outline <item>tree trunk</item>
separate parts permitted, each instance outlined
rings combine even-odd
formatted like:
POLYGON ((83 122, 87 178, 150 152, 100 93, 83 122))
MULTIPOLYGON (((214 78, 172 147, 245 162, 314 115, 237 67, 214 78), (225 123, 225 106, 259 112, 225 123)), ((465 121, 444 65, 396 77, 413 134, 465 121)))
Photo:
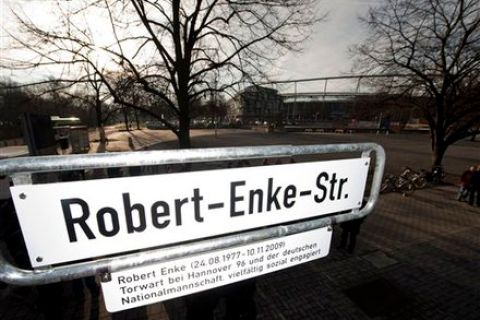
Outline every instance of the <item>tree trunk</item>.
POLYGON ((180 149, 186 149, 191 147, 191 144, 189 132, 178 132, 179 145, 180 149))
POLYGON ((103 144, 105 144, 107 139, 106 138, 105 130, 104 130, 102 118, 101 104, 97 101, 95 108, 96 117, 97 131, 99 135, 99 142, 103 144))
POLYGON ((189 98, 188 79, 189 74, 188 71, 188 67, 183 63, 179 65, 178 77, 179 79, 179 88, 177 96, 179 109, 179 129, 177 134, 179 141, 179 148, 182 149, 191 147, 190 134, 190 104, 191 102, 189 98))
POLYGON ((102 144, 106 144, 107 142, 107 140, 105 130, 103 126, 99 126, 98 125, 97 130, 99 137, 99 142, 102 144))
POLYGON ((128 113, 125 107, 123 110, 124 119, 125 127, 126 132, 127 131, 130 131, 129 121, 128 117, 128 113))
POLYGON ((436 167, 441 167, 443 158, 447 147, 445 140, 445 135, 444 122, 445 118, 444 114, 445 106, 444 96, 436 96, 436 107, 435 124, 432 131, 432 170, 436 167))
POLYGON ((179 120, 179 129, 177 133, 178 141, 179 139, 179 147, 182 149, 191 147, 190 134, 190 120, 188 115, 182 114, 179 120))
POLYGON ((138 112, 135 108, 134 113, 135 119, 137 130, 141 130, 140 125, 139 119, 138 116, 138 112))
POLYGON ((437 137, 434 144, 433 143, 432 162, 432 169, 436 167, 438 167, 442 166, 443 157, 444 157, 447 147, 443 139, 440 139, 437 137))

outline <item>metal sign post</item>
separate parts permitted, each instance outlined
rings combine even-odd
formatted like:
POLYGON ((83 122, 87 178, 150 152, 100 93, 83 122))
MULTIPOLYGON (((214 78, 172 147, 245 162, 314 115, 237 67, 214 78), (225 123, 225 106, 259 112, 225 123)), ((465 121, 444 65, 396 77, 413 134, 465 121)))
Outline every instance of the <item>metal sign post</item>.
MULTIPOLYGON (((385 161, 383 147, 372 143, 353 144, 219 148, 135 152, 123 153, 28 157, 0 161, 0 175, 12 176, 13 181, 12 194, 34 270, 20 269, 6 261, 2 252, 0 256, 0 281, 19 285, 36 285, 102 274, 105 281, 113 279, 117 282, 117 291, 121 290, 118 284, 126 284, 137 268, 146 268, 137 280, 148 281, 149 266, 155 265, 174 270, 169 264, 180 261, 191 268, 197 260, 199 271, 212 258, 218 262, 218 267, 233 268, 226 260, 216 260, 231 256, 231 249, 246 255, 283 241, 283 247, 270 252, 276 255, 298 244, 298 234, 313 231, 314 238, 331 237, 328 228, 335 224, 363 217, 372 211, 378 198, 385 161), (353 154, 351 158, 345 159, 262 167, 253 167, 134 177, 40 184, 32 184, 31 173, 67 171, 89 169, 146 166, 286 157, 332 153, 353 154), (366 185, 370 188, 366 206, 361 207, 366 185), (372 168, 373 172, 371 179, 367 177, 372 168)), ((328 253, 329 241, 315 244, 320 251, 308 257, 314 259, 328 253)), ((285 267, 300 263, 293 255, 285 267)), ((110 310, 132 307, 135 303, 120 308, 116 300, 110 310)), ((242 266, 247 260, 238 256, 234 262, 242 266)), ((156 280, 176 279, 172 274, 156 280)), ((266 269, 252 275, 265 274, 266 269)))

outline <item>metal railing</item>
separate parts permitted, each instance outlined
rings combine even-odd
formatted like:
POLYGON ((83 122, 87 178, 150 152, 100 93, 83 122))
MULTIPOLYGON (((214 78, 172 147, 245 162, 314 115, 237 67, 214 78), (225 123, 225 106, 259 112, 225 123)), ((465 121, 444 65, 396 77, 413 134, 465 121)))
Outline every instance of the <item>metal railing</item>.
POLYGON ((14 285, 36 285, 62 281, 100 274, 105 274, 138 266, 162 262, 186 256, 250 243, 262 240, 285 236, 336 224, 366 216, 372 211, 378 199, 385 162, 385 152, 380 145, 372 143, 359 143, 355 144, 307 145, 296 146, 292 145, 243 147, 174 150, 75 155, 29 157, 10 159, 0 161, 0 175, 11 176, 15 184, 31 184, 31 173, 67 171, 85 169, 94 169, 114 167, 148 166, 187 163, 242 160, 322 154, 343 153, 360 153, 360 157, 369 157, 375 153, 374 170, 370 185, 369 198, 361 209, 289 224, 264 228, 257 230, 219 237, 156 249, 65 265, 38 268, 31 270, 20 269, 7 261, 3 252, 0 252, 0 280, 14 285))

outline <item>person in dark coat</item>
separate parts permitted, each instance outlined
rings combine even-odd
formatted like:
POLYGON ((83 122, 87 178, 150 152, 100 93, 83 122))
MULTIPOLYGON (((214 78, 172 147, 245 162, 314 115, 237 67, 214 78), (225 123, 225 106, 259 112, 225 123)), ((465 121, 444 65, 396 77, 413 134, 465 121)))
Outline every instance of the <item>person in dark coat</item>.
POLYGON ((342 229, 341 242, 338 248, 342 249, 346 247, 349 253, 353 253, 355 249, 357 235, 359 234, 361 225, 365 219, 365 217, 361 217, 363 218, 348 221, 341 223, 340 226, 342 229))
MULTIPOLYGON (((26 247, 15 211, 13 200, 10 198, 0 200, 0 238, 5 244, 12 257, 14 265, 22 269, 32 269, 28 256, 26 247)), ((64 310, 63 283, 53 283, 49 284, 39 285, 35 287, 38 293, 38 297, 34 304, 38 311, 38 313, 43 315, 45 319, 52 320, 60 320, 64 319, 63 314, 64 310)))
MULTIPOLYGON (((221 299, 225 297, 225 320, 256 320, 257 310, 254 297, 256 290, 256 281, 254 278, 245 280, 224 286, 197 293, 190 295, 185 298, 186 310, 186 320, 211 320, 215 319, 215 310, 221 299)), ((249 160, 241 160, 235 165, 228 163, 226 167, 250 167, 249 160)), ((268 164, 264 160, 264 165, 268 164)))
POLYGON ((476 206, 480 207, 480 165, 478 165, 472 176, 471 181, 469 192, 469 204, 472 205, 476 204, 476 206))

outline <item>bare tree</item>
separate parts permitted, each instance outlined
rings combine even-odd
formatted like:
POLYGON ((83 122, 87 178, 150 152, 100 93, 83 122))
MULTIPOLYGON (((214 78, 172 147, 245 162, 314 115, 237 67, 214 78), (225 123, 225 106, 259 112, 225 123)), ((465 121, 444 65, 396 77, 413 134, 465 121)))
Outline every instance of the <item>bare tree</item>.
POLYGON ((394 78, 388 83, 383 82, 383 90, 409 96, 411 101, 421 110, 430 127, 432 150, 432 166, 440 166, 448 146, 475 133, 474 127, 478 128, 480 121, 480 77, 480 0, 386 0, 384 4, 370 9, 368 15, 361 20, 369 27, 370 37, 353 49, 358 58, 357 66, 361 71, 378 74, 385 73, 401 73, 404 77, 394 78))
POLYGON ((105 102, 109 99, 109 95, 105 94, 102 89, 103 83, 98 79, 98 75, 94 72, 91 78, 89 73, 88 86, 93 90, 93 95, 90 104, 95 111, 95 116, 97 131, 99 135, 99 141, 103 144, 107 142, 106 135, 104 127, 104 122, 106 119, 105 114, 107 113, 105 109, 105 102))
POLYGON ((35 58, 25 61, 8 61, 9 68, 36 68, 47 65, 65 66, 78 71, 91 69, 105 85, 115 102, 134 109, 145 111, 162 122, 178 136, 180 147, 190 147, 190 116, 192 103, 212 91, 224 92, 246 82, 255 80, 278 57, 286 50, 294 50, 307 37, 313 24, 323 18, 316 16, 316 0, 132 0, 128 1, 112 0, 87 0, 83 2, 58 2, 57 17, 58 25, 46 26, 35 22, 33 18, 16 11, 14 13, 21 28, 21 34, 11 34, 18 47, 29 50, 35 58), (160 117, 148 106, 134 103, 123 98, 116 90, 115 85, 122 77, 135 81, 135 87, 152 96, 175 115, 177 122, 160 117), (98 26, 102 20, 102 37, 107 37, 110 42, 101 42, 92 25, 98 26), (89 68, 73 68, 77 65, 88 65, 89 68), (96 23, 89 23, 94 16, 96 23), (218 83, 212 79, 221 79, 218 83))
POLYGON ((94 110, 95 125, 99 138, 99 142, 103 144, 107 143, 107 140, 104 125, 112 113, 116 111, 109 102, 111 97, 108 91, 107 92, 104 85, 97 73, 87 73, 84 81, 79 81, 75 87, 76 90, 72 92, 68 91, 63 93, 76 100, 89 110, 94 110))
POLYGON ((0 136, 7 136, 10 138, 22 136, 22 130, 21 122, 22 114, 26 113, 52 115, 57 115, 61 117, 74 116, 86 119, 88 116, 84 109, 80 107, 76 98, 61 92, 62 85, 54 81, 36 86, 23 87, 16 83, 0 81, 0 125, 1 129, 0 136))

